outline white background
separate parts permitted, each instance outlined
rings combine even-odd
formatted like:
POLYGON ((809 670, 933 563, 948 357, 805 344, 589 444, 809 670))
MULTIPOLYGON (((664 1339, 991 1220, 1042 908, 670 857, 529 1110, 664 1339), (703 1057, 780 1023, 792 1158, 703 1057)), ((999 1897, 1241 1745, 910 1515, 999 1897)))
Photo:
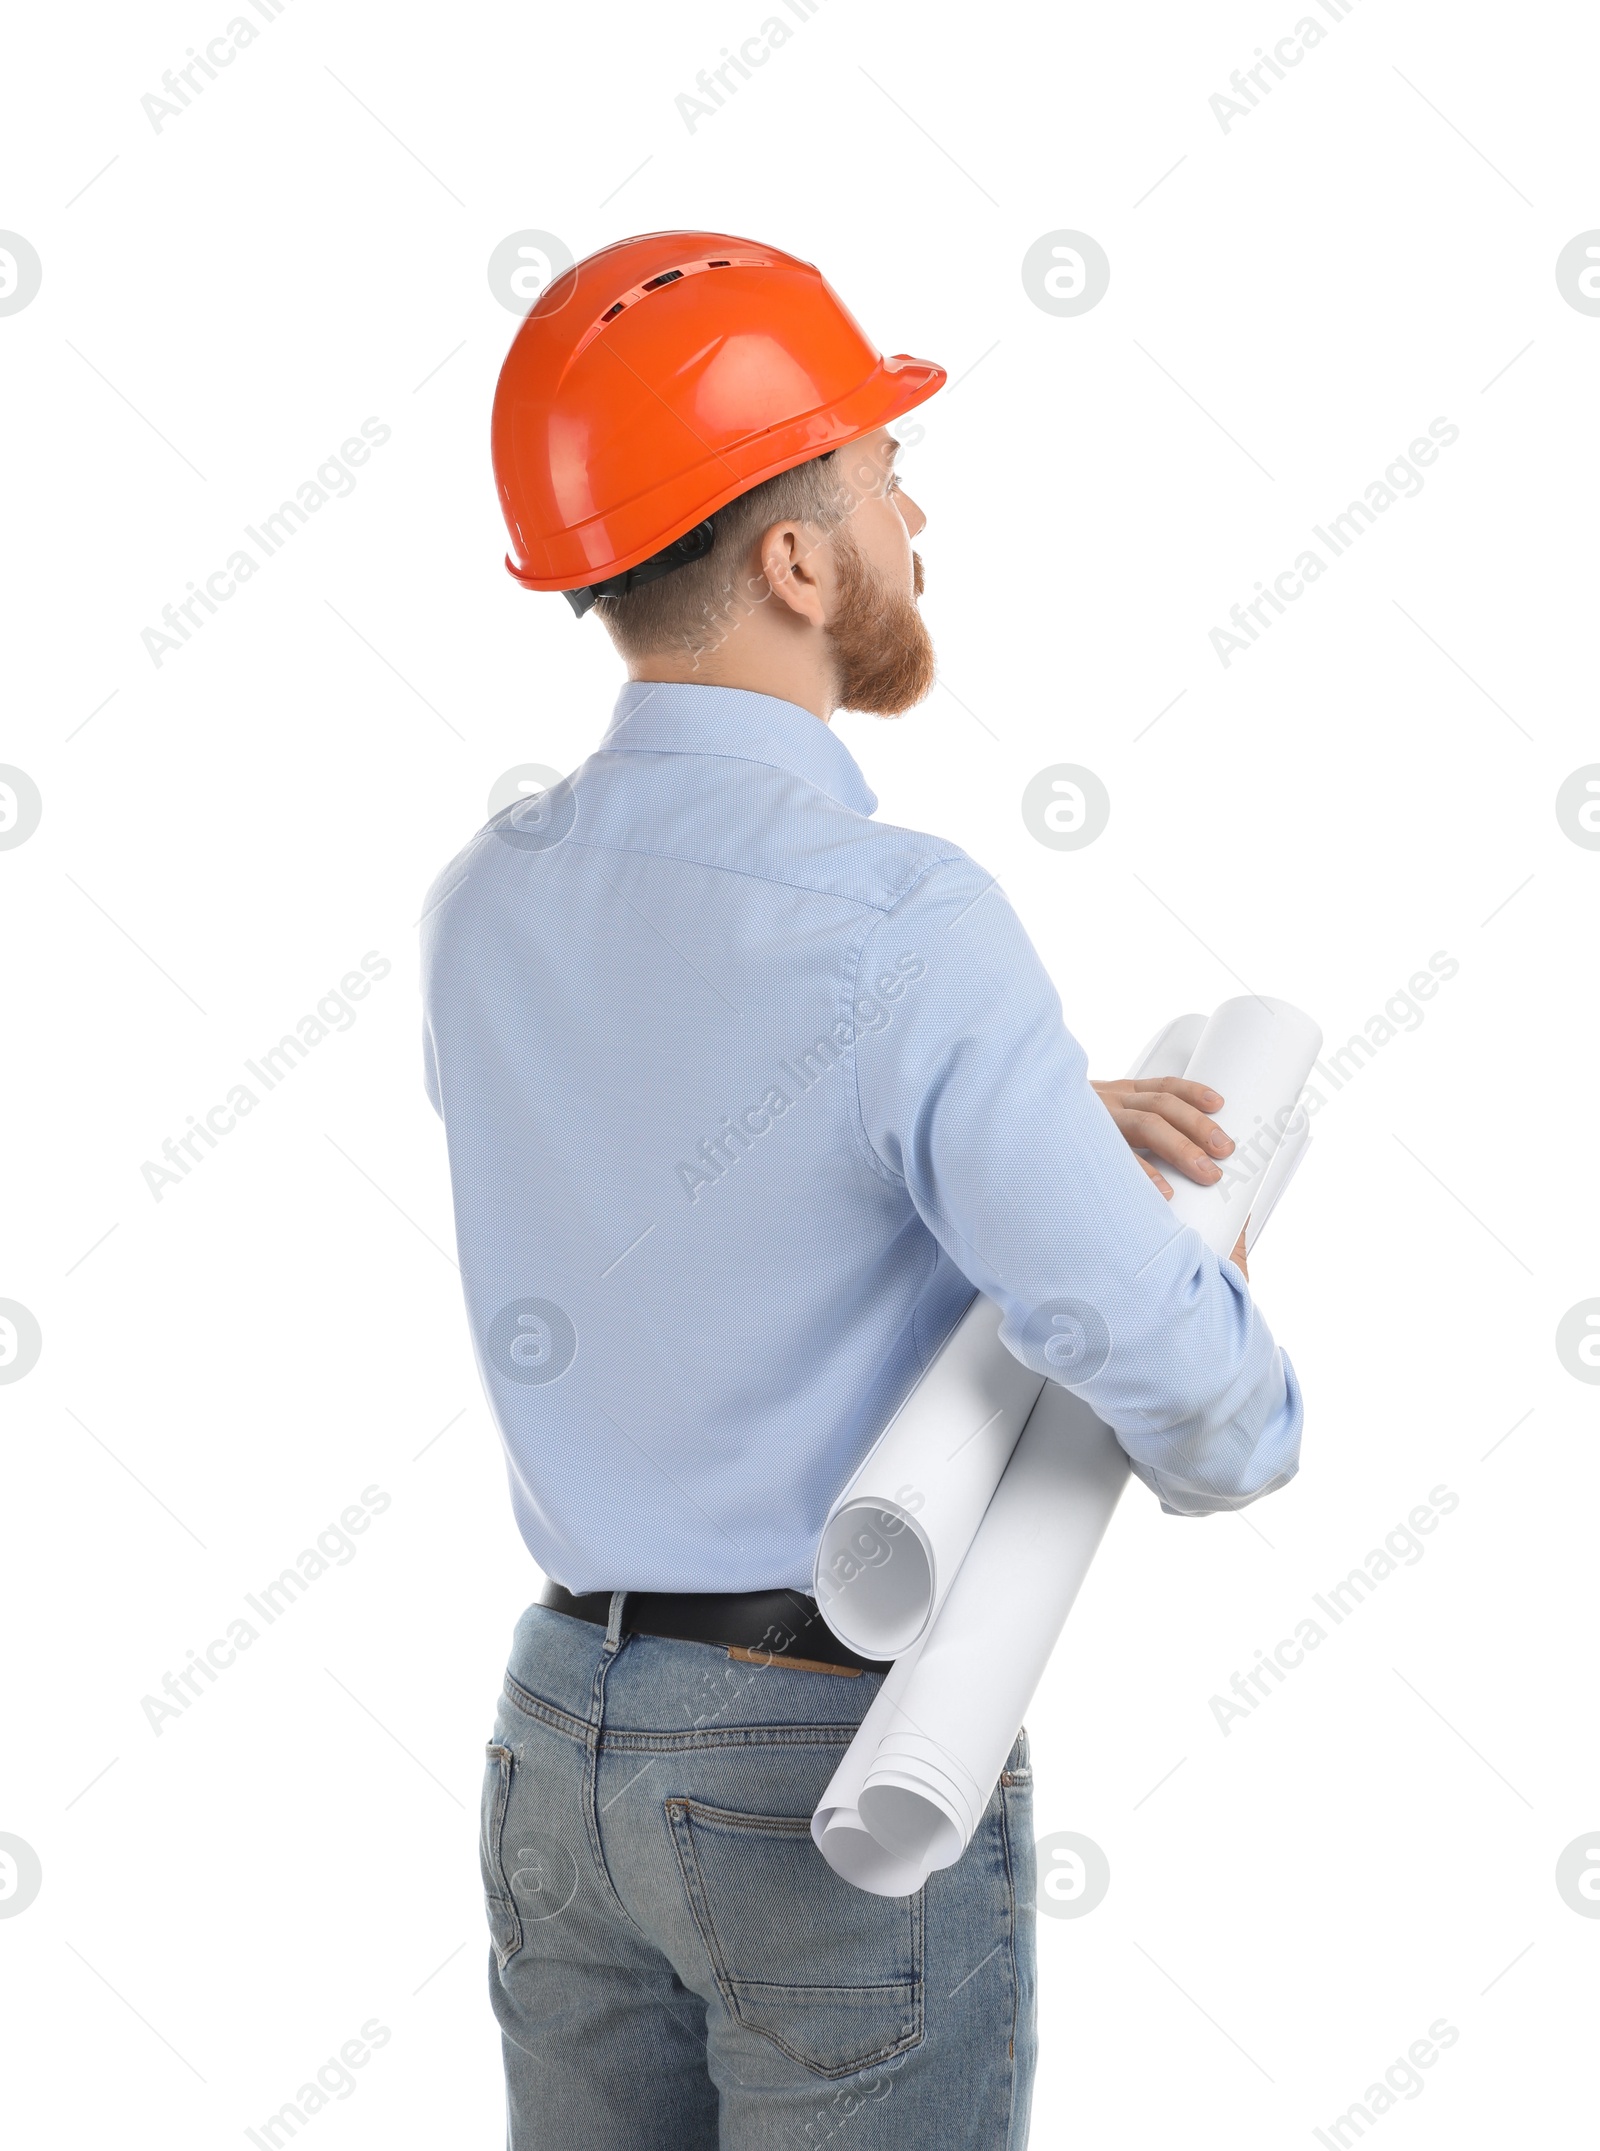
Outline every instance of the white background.
POLYGON ((414 926, 424 891, 512 764, 576 765, 604 726, 617 669, 601 629, 510 581, 488 459, 488 406, 514 322, 485 277, 497 241, 531 226, 583 253, 628 232, 691 225, 762 237, 818 262, 879 343, 950 368, 909 456, 944 684, 904 721, 839 720, 889 819, 949 834, 996 871, 1039 942, 1097 1072, 1115 1074, 1160 1018, 1250 988, 1295 999, 1342 1042, 1441 949, 1460 971, 1318 1116, 1312 1155, 1253 1268, 1309 1399, 1301 1477, 1247 1517, 1178 1522, 1133 1488, 1032 1712, 1039 1830, 1077 1829, 1106 1849, 1113 1883, 1092 1917, 1040 1920, 1042 2046, 1034 2143, 1304 2143, 1443 2016, 1460 2038, 1373 2130, 1386 2145, 1577 2141, 1600 1931, 1556 1893, 1557 1854, 1599 1825, 1592 1638, 1596 1396, 1557 1361, 1556 1322, 1599 1288, 1588 1106, 1596 855, 1561 833, 1556 787, 1599 754, 1593 620, 1599 325, 1557 292, 1557 252, 1599 221, 1593 102, 1600 38, 1587 11, 1364 1, 1226 134, 1207 100, 1294 24, 1300 0, 1032 16, 831 1, 692 134, 673 99, 763 20, 765 0, 596 11, 290 4, 189 108, 154 132, 138 100, 226 23, 233 0, 14 17, 0 219, 39 250, 41 294, 0 324, 5 421, 6 744, 44 797, 39 832, 0 859, 10 1037, 2 1294, 38 1318, 43 1356, 3 1398, 5 1753, 0 1822, 43 1860, 39 1899, 0 1927, 0 1991, 19 2141, 235 2144, 373 2016, 393 2037, 307 2135, 326 2145, 497 2144, 502 2100, 474 1851, 481 1758, 513 1619, 534 1592, 461 1318, 442 1134, 421 1090, 414 926), (370 1484, 393 1499, 339 1566, 157 1738, 140 1702, 370 1484), (157 1203, 140 1171, 370 949, 393 964, 358 1013, 157 1203), (1208 1703, 1440 1483, 1460 1506, 1319 1652, 1224 1737, 1208 1703), (140 635, 371 416, 393 429, 359 478, 158 668, 140 635), (1258 643, 1224 669, 1207 637, 1440 416, 1460 439, 1258 643), (1047 851, 1022 826, 1022 787, 1053 762, 1088 765, 1110 789, 1110 827, 1087 851, 1047 851), (1113 264, 1108 297, 1070 320, 1030 303, 1021 257, 1055 228, 1092 233, 1113 264))

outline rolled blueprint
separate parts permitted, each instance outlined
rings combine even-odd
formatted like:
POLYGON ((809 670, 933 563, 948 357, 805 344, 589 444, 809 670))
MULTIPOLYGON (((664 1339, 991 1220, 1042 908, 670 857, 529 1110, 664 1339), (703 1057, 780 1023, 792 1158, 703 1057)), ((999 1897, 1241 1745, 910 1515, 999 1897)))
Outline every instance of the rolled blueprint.
POLYGON ((1311 1018, 1284 1001, 1249 994, 1222 1003, 1209 1020, 1183 1073, 1191 1080, 1208 1085, 1225 1099, 1215 1118, 1237 1146, 1223 1163, 1221 1180, 1207 1186, 1173 1174, 1170 1209, 1177 1220, 1194 1226, 1218 1255, 1226 1257, 1236 1243, 1291 1121, 1321 1044, 1321 1031, 1311 1018))
POLYGON ((895 1662, 857 1731, 812 1818, 812 1836, 833 1869, 845 1880, 873 1894, 896 1896, 915 1894, 932 1870, 930 1861, 898 1858, 867 1830, 856 1805, 881 1743, 903 1720, 899 1702, 916 1667, 922 1649, 919 1644, 895 1662))
POLYGON ((897 1658, 925 1634, 964 1559, 997 1484, 1045 1382, 999 1343, 1000 1308, 981 1295, 955 1326, 829 1514, 820 1537, 813 1589, 828 1625, 841 1640, 867 1658, 897 1658))
MULTIPOLYGON (((946 1579, 913 1647, 895 1663, 813 1815, 812 1836, 836 1873, 866 1891, 892 1896, 913 1894, 933 1871, 956 1861, 969 1843, 1126 1482, 1128 1460, 1111 1432, 1080 1399, 1054 1382, 1046 1382, 972 1530, 953 1581, 946 1579)), ((1178 1179, 1190 1198, 1179 1213, 1221 1258, 1230 1253, 1253 1201, 1276 1199, 1303 1153, 1308 1123, 1294 1109, 1322 1040, 1317 1026, 1290 1004, 1253 997, 1224 1004, 1194 1037, 1199 1018, 1178 1018, 1151 1041, 1134 1072, 1140 1076, 1183 1072, 1223 1094, 1219 1122, 1236 1138, 1238 1165, 1209 1187, 1178 1179), (1188 1044, 1195 1049, 1185 1065, 1174 1058, 1188 1044)), ((941 1353, 914 1392, 922 1427, 941 1424, 941 1353)), ((980 1299, 958 1327, 1009 1360, 993 1326, 973 1319, 988 1304, 980 1299)), ((974 1360, 961 1357, 961 1422, 973 1417, 974 1360)), ((1015 1404, 1009 1376, 996 1356, 988 1368, 1015 1404)))
POLYGON ((1148 1043, 1130 1072, 1131 1079, 1146 1080, 1161 1076, 1183 1076, 1206 1027, 1207 1017, 1197 1012, 1178 1016, 1162 1028, 1148 1043))
POLYGON ((1302 1161, 1311 1139, 1308 1113, 1304 1105, 1299 1105, 1289 1123, 1250 1208, 1246 1236, 1246 1254, 1252 1251, 1276 1204, 1302 1161))
POLYGON ((977 1825, 1129 1475, 1126 1456, 1111 1433, 1080 1398, 1047 1381, 958 1577, 899 1694, 853 1803, 862 1829, 890 1859, 896 1881, 911 1869, 923 1876, 960 1858, 977 1825))

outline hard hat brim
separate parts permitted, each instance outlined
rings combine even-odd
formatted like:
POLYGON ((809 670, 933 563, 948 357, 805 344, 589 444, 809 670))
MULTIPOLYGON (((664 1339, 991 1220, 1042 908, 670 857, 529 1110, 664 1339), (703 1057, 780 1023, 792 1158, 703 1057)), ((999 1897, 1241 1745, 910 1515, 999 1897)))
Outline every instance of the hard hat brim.
POLYGON ((869 435, 927 400, 947 381, 947 371, 936 363, 901 354, 881 359, 870 375, 846 395, 789 423, 707 451, 702 461, 651 491, 549 537, 544 548, 552 557, 545 572, 536 572, 506 555, 506 569, 525 589, 554 592, 580 588, 639 565, 728 502, 777 475, 869 435), (618 525, 625 522, 631 542, 620 550, 618 525))

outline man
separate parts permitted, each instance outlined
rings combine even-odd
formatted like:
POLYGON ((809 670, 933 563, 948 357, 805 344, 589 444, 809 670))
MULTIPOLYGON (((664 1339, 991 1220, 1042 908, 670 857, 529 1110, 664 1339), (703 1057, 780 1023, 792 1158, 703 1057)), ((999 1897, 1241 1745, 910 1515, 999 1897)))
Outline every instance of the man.
POLYGON ((1033 1839, 1026 1742, 1021 1738, 967 1853, 909 1900, 872 1897, 835 1877, 809 1839, 809 1817, 882 1678, 832 1638, 806 1594, 825 1511, 977 1289, 1000 1303, 1008 1346, 1044 1375, 1054 1305, 1089 1302, 1113 1345, 1076 1383, 1169 1511, 1234 1508, 1286 1482, 1297 1465, 1301 1399, 1239 1273, 1170 1221, 1154 1164, 1213 1181, 1231 1144, 1208 1116, 1223 1101, 1189 1083, 1091 1085, 1050 981, 994 879, 950 842, 874 823, 875 798, 827 720, 838 707, 896 715, 925 695, 934 675, 913 541, 925 519, 898 482, 890 425, 944 381, 936 365, 879 355, 815 270, 773 249, 711 233, 664 233, 605 248, 550 284, 515 338, 495 399, 493 450, 518 580, 598 614, 629 671, 602 745, 569 780, 496 816, 435 885, 424 929, 427 1086, 446 1123, 467 1312, 525 1543, 550 1582, 519 1624, 484 1781, 482 1856, 513 2150, 743 2151, 789 2143, 986 2150, 1025 2143, 1034 2054, 1033 1839))

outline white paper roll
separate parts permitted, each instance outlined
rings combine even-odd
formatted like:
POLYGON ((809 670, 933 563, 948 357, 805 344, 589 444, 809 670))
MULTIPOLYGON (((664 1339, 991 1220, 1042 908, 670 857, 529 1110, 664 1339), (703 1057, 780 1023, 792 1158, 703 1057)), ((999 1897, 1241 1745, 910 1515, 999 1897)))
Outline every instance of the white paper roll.
POLYGON ((1289 1123, 1321 1046, 1322 1032, 1310 1017, 1287 1002, 1251 995, 1224 1001, 1209 1019, 1184 1073, 1221 1094, 1225 1103, 1214 1117, 1237 1147, 1222 1163, 1222 1180, 1205 1186, 1174 1173, 1169 1207, 1176 1220, 1193 1226, 1220 1257, 1226 1258, 1234 1247, 1289 1123))
POLYGON ((954 1864, 969 1842, 1018 1732, 1019 1725, 1129 1475, 1126 1455, 1085 1403, 1054 1383, 1046 1383, 954 1586, 923 1645, 890 1672, 813 1818, 813 1837, 836 1873, 875 1895, 913 1894, 936 1868, 954 1864))
POLYGON ((1192 1013, 1176 1017, 1155 1034, 1139 1056, 1130 1072, 1131 1079, 1147 1080, 1157 1076, 1183 1076, 1209 1020, 1204 1014, 1192 1013))
POLYGON ((1043 1385, 1043 1380, 998 1341, 1002 1310, 981 1295, 950 1333, 824 1522, 814 1569, 814 1592, 828 1626, 845 1644, 869 1658, 897 1658, 925 1634, 968 1551, 983 1514, 1043 1385))
POLYGON ((1274 1155, 1251 1206, 1246 1235, 1246 1255, 1253 1251, 1276 1204, 1300 1165, 1311 1142, 1310 1118, 1302 1104, 1296 1110, 1274 1155))
POLYGON ((812 1836, 836 1874, 873 1894, 898 1896, 914 1894, 926 1878, 927 1871, 914 1862, 900 1861, 864 1828, 856 1806, 864 1779, 882 1740, 899 1722, 899 1700, 916 1666, 919 1652, 915 1647, 892 1666, 812 1817, 812 1836))

